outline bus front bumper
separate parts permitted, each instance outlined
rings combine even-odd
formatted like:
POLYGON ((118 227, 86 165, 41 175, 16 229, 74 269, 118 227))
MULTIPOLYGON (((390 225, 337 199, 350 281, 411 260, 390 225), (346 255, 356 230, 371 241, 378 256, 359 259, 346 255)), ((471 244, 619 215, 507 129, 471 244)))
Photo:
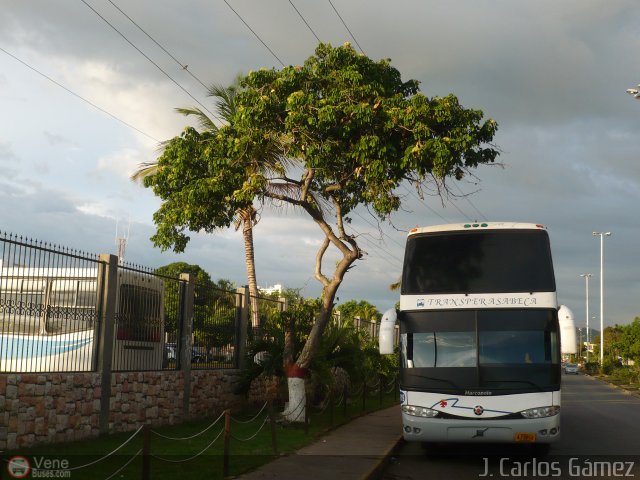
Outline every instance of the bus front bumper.
POLYGON ((518 443, 553 443, 560 440, 560 415, 536 419, 485 420, 477 419, 464 420, 445 418, 427 418, 414 416, 403 413, 403 436, 406 441, 433 442, 477 442, 518 443))

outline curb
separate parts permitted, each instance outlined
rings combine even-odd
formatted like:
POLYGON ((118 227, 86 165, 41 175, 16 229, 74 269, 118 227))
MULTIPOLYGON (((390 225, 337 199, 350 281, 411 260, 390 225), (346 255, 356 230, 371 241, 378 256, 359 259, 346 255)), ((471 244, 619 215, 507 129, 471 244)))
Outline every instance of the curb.
POLYGON ((361 477, 361 480, 374 480, 379 478, 382 471, 386 468, 392 455, 404 442, 403 436, 399 435, 392 445, 385 451, 379 461, 366 473, 361 477))
POLYGON ((632 391, 628 390, 623 387, 616 384, 610 382, 605 379, 595 377, 591 375, 583 374, 594 381, 599 381, 605 384, 611 388, 618 390, 627 395, 633 396, 639 398, 640 398, 640 392, 632 391))

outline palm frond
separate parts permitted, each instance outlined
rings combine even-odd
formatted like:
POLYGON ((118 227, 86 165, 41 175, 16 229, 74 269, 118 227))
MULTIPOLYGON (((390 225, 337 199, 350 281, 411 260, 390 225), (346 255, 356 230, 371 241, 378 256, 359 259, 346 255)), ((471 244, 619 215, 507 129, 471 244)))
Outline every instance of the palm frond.
POLYGON ((176 111, 186 116, 195 116, 197 119, 199 127, 202 131, 217 132, 219 128, 212 119, 203 112, 203 111, 196 107, 192 107, 190 108, 175 108, 175 112, 176 111))
POLYGON ((138 170, 131 174, 130 178, 134 181, 142 181, 145 177, 156 174, 161 168, 156 161, 151 161, 147 162, 143 162, 138 165, 138 170))

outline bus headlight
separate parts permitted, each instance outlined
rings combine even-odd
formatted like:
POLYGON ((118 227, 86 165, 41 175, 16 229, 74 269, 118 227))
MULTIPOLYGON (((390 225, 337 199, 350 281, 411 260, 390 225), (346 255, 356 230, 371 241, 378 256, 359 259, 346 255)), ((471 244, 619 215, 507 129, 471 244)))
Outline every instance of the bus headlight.
POLYGON ((522 411, 520 413, 524 418, 531 419, 550 417, 556 415, 560 412, 560 406, 555 405, 551 406, 539 407, 533 408, 522 411))
POLYGON ((429 408, 417 406, 407 405, 403 405, 401 411, 409 415, 420 417, 432 418, 437 416, 439 412, 435 410, 429 408))

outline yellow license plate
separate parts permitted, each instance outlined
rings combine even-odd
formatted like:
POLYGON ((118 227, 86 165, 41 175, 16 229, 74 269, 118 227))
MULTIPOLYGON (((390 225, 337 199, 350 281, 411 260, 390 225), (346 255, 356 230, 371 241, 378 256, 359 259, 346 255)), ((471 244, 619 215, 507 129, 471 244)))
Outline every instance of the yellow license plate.
POLYGON ((523 432, 517 432, 515 435, 515 442, 524 442, 531 443, 536 441, 536 435, 535 433, 523 432))

